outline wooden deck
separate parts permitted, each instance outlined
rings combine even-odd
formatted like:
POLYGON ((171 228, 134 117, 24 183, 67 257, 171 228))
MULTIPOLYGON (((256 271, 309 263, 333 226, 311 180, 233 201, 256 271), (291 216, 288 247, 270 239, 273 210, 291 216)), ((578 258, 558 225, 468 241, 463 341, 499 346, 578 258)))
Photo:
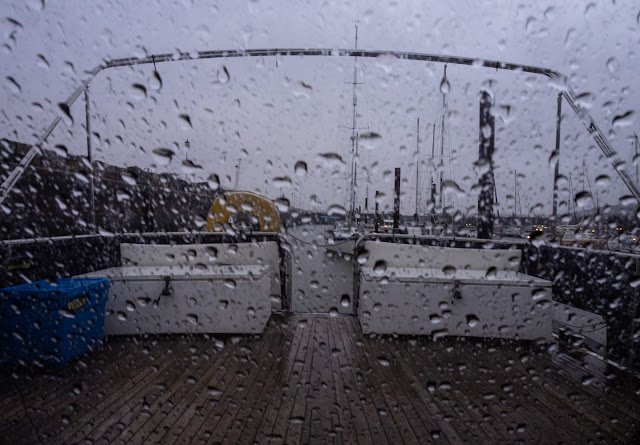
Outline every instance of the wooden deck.
POLYGON ((363 336, 356 317, 307 316, 274 317, 262 336, 219 337, 191 336, 110 338, 103 348, 75 361, 56 374, 4 373, 1 382, 0 442, 63 444, 75 443, 293 443, 445 443, 633 443, 640 428, 640 403, 637 380, 614 373, 587 359, 584 363, 559 352, 552 354, 510 344, 451 339, 432 341, 428 338, 363 336))

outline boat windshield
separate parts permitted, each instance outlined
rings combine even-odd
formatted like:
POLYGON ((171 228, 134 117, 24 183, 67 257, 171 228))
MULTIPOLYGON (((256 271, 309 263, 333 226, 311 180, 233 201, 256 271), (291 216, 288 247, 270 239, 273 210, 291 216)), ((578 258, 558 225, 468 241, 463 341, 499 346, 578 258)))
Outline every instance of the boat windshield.
POLYGON ((8 442, 49 443, 269 443, 539 443, 572 442, 638 443, 640 436, 640 232, 640 78, 637 74, 640 15, 637 2, 526 2, 489 5, 452 1, 365 3, 154 0, 150 2, 4 1, 0 104, 0 402, 0 433, 8 442))

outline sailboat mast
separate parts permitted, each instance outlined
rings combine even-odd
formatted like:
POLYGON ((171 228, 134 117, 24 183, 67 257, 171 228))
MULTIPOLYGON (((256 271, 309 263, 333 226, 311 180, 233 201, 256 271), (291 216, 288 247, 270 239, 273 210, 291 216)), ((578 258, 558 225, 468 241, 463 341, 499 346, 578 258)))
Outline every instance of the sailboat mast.
MULTIPOLYGON (((351 177, 350 186, 350 201, 349 222, 349 226, 352 226, 355 209, 355 197, 356 175, 356 161, 358 146, 357 117, 357 56, 354 56, 353 87, 353 101, 352 124, 352 137, 351 135, 352 149, 351 177)), ((355 49, 358 50, 358 26, 355 24, 355 49)))
POLYGON ((640 183, 639 176, 638 157, 640 148, 640 144, 639 141, 638 136, 635 132, 634 134, 635 144, 635 155, 634 162, 636 165, 636 183, 640 183))
POLYGON ((517 216, 517 170, 514 170, 514 216, 517 216))
POLYGON ((419 144, 420 140, 419 131, 420 120, 421 119, 417 118, 417 130, 416 153, 416 189, 415 202, 416 209, 415 211, 417 217, 419 213, 419 169, 420 165, 419 152, 419 144))
MULTIPOLYGON (((442 189, 443 180, 444 160, 444 144, 445 126, 446 104, 446 90, 441 88, 442 96, 442 112, 441 135, 441 166, 442 168, 440 172, 440 206, 444 209, 444 195, 442 189)), ((442 83, 444 84, 447 80, 446 79, 446 72, 447 66, 445 63, 444 70, 443 79, 442 83)))
MULTIPOLYGON (((570 196, 569 203, 569 213, 571 214, 572 203, 574 198, 572 184, 572 174, 570 171, 569 176, 569 192, 570 196)), ((575 213, 575 204, 573 207, 575 213)))

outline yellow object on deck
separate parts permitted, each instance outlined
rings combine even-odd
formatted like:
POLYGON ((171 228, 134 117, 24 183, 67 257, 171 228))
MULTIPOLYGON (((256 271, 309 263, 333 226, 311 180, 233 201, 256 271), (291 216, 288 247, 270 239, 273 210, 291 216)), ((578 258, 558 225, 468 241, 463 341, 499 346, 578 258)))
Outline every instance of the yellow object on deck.
POLYGON ((205 230, 209 232, 220 232, 225 230, 224 226, 234 214, 241 213, 246 213, 257 218, 262 232, 278 232, 280 229, 279 213, 274 202, 263 196, 251 192, 241 191, 231 191, 217 197, 210 209, 207 218, 205 230))

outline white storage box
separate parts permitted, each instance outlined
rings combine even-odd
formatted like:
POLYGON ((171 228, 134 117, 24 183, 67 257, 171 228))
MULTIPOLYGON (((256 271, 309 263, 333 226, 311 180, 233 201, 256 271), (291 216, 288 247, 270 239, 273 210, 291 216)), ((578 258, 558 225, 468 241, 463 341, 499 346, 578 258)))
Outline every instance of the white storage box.
POLYGON ((526 340, 552 339, 551 282, 519 273, 520 250, 487 250, 444 248, 372 242, 364 244, 370 255, 360 272, 359 312, 363 333, 396 334, 412 334, 468 336, 506 338, 526 340))
POLYGON ((90 277, 108 277, 111 281, 110 295, 106 307, 105 330, 106 335, 178 333, 258 333, 262 332, 271 314, 269 266, 261 265, 223 265, 201 268, 178 266, 135 266, 111 268, 84 275, 90 277))

